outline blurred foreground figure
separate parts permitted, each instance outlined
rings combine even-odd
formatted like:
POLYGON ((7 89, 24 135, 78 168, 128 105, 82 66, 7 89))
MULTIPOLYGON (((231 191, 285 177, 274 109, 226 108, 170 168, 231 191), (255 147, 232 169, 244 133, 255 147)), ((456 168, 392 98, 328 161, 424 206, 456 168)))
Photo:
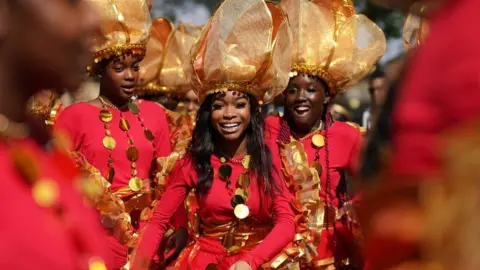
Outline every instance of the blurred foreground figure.
POLYGON ((480 2, 476 0, 441 1, 444 5, 429 18, 429 34, 416 50, 406 71, 393 108, 392 156, 387 171, 370 184, 370 193, 364 197, 366 206, 364 216, 370 226, 366 228, 367 250, 371 269, 480 269, 480 258, 474 254, 478 251, 480 221, 475 214, 479 203, 478 185, 479 163, 478 155, 480 142, 478 119, 480 112, 480 51, 480 36, 471 34, 471 22, 475 21, 480 7, 480 2))
POLYGON ((42 89, 75 89, 83 78, 83 65, 88 58, 87 37, 96 30, 97 20, 96 15, 84 1, 50 0, 47 5, 44 1, 22 0, 1 0, 0 5, 0 43, 0 177, 4 192, 0 197, 2 221, 0 225, 0 269, 56 269, 60 270, 75 269, 106 269, 104 254, 107 254, 101 229, 94 212, 85 206, 80 195, 73 187, 79 184, 75 167, 68 157, 60 150, 65 140, 60 136, 50 138, 44 124, 31 119, 26 113, 27 100, 42 89))

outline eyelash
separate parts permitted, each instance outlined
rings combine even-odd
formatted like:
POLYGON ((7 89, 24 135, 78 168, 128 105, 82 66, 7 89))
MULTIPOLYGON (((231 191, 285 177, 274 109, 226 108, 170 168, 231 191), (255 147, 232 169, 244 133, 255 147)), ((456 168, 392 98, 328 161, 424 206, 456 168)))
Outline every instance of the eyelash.
POLYGON ((236 107, 240 109, 245 108, 247 104, 248 103, 241 102, 243 103, 237 103, 236 107))

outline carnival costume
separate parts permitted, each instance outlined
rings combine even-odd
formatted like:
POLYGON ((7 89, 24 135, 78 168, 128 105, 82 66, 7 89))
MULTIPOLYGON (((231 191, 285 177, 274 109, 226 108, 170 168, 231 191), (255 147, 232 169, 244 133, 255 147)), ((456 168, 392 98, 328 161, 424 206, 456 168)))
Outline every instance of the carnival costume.
MULTIPOLYGON (((327 107, 326 117, 317 130, 301 138, 295 136, 287 120, 277 117, 267 117, 267 127, 273 139, 277 139, 280 144, 284 172, 288 184, 297 201, 297 220, 304 221, 299 223, 296 236, 297 246, 303 247, 300 264, 295 266, 304 269, 338 269, 344 267, 359 267, 355 235, 350 228, 357 225, 352 210, 352 202, 346 194, 345 172, 355 177, 357 168, 359 154, 363 139, 360 130, 346 123, 333 121, 327 107)), ((291 73, 291 77, 303 74, 317 77, 324 81, 328 87, 328 96, 332 97, 356 84, 369 73, 386 49, 386 41, 382 30, 365 16, 356 14, 352 1, 322 0, 311 1, 303 0, 282 0, 280 4, 288 15, 294 37, 291 73)))
POLYGON ((63 104, 58 98, 57 94, 51 90, 43 90, 31 98, 27 106, 27 113, 32 116, 44 122, 47 127, 53 127, 55 123, 56 119, 59 114, 64 108, 63 104))
MULTIPOLYGON (((200 233, 192 249, 184 250, 175 265, 175 269, 228 269, 231 265, 240 260, 246 261, 254 270, 263 266, 269 269, 273 264, 264 265, 284 248, 292 240, 294 227, 291 197, 282 179, 275 179, 279 188, 274 197, 264 195, 255 175, 250 170, 250 155, 240 160, 212 155, 211 162, 214 173, 211 189, 205 196, 197 196, 200 233)), ((274 97, 284 89, 288 82, 288 73, 290 64, 291 34, 286 18, 278 5, 259 0, 226 0, 220 6, 203 30, 191 51, 192 83, 201 101, 209 95, 229 91, 247 92, 259 101, 265 101, 274 97)), ((175 210, 184 200, 192 188, 196 188, 198 179, 192 159, 188 154, 179 162, 169 177, 169 186, 141 239, 134 261, 134 270, 147 268, 159 241, 167 229, 166 222, 175 210)), ((281 165, 277 149, 272 151, 274 168, 279 169, 281 165)))
MULTIPOLYGON (((163 172, 167 166, 165 157, 169 156, 170 150, 168 126, 164 109, 156 103, 142 100, 131 100, 125 108, 118 108, 100 95, 101 107, 97 107, 89 103, 81 102, 67 107, 57 119, 56 129, 65 131, 73 138, 73 144, 69 148, 72 152, 72 156, 80 168, 89 175, 92 183, 97 183, 99 187, 88 194, 100 213, 102 223, 109 234, 111 250, 115 257, 114 269, 124 267, 128 268, 127 259, 129 249, 135 245, 139 232, 149 218, 153 200, 159 198, 164 189, 163 172)), ((144 0, 89 0, 98 9, 102 18, 103 35, 95 39, 92 46, 93 62, 87 69, 92 75, 98 75, 102 64, 127 54, 144 57, 150 31, 151 21, 147 5, 144 0)), ((186 227, 186 212, 180 208, 172 220, 173 228, 186 227)))

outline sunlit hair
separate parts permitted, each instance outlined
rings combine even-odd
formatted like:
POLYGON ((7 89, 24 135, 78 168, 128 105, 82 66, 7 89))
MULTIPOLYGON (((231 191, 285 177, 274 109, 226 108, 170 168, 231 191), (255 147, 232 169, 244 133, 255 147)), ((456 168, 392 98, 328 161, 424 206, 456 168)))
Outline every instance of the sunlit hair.
MULTIPOLYGON (((198 110, 196 123, 189 149, 189 157, 192 161, 198 176, 197 192, 201 195, 206 195, 212 186, 213 176, 214 172, 211 163, 211 157, 214 152, 216 144, 223 139, 215 131, 211 123, 212 106, 217 94, 213 94, 206 97, 198 110)), ((248 154, 251 155, 251 167, 250 171, 258 182, 259 186, 264 189, 265 193, 271 194, 275 187, 274 174, 277 168, 273 168, 271 151, 265 143, 264 134, 264 122, 263 117, 259 109, 260 107, 257 100, 251 95, 247 94, 250 106, 250 121, 246 130, 247 150, 248 154)))

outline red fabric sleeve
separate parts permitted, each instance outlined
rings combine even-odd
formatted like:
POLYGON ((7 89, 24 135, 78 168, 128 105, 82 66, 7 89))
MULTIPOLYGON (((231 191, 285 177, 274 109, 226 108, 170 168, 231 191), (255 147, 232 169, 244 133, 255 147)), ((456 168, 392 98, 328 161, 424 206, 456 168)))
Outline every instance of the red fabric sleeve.
POLYGON ((240 259, 248 263, 254 269, 258 269, 263 264, 271 260, 283 250, 292 240, 295 234, 294 213, 292 207, 293 198, 291 196, 287 188, 284 180, 280 178, 277 184, 281 187, 279 191, 274 193, 273 205, 273 209, 275 220, 275 224, 273 228, 266 238, 255 248, 250 252, 242 256, 240 259))
POLYGON ((82 128, 81 114, 80 116, 77 112, 78 112, 77 108, 83 104, 75 104, 68 107, 61 111, 61 112, 57 118, 54 126, 54 130, 66 133, 69 136, 72 143, 69 150, 78 151, 82 143, 83 138, 81 134, 80 130, 84 130, 82 128))
MULTIPOLYGON (((161 157, 162 156, 164 157, 170 155, 172 151, 170 141, 170 132, 165 109, 157 104, 155 104, 158 108, 157 118, 158 126, 158 131, 155 137, 155 141, 157 156, 161 157)), ((172 217, 171 222, 172 226, 176 229, 181 228, 179 227, 187 228, 188 221, 188 217, 187 212, 183 204, 178 207, 178 208, 172 217)))
POLYGON ((139 241, 132 264, 134 269, 148 269, 148 265, 156 253, 158 247, 162 239, 164 234, 168 228, 169 222, 171 218, 177 210, 183 203, 193 185, 193 182, 184 171, 188 168, 183 160, 180 160, 177 164, 169 177, 171 180, 162 198, 156 205, 152 218, 145 228, 143 233, 139 240, 139 241))
POLYGON ((359 158, 360 158, 363 145, 364 141, 363 137, 360 132, 356 129, 356 133, 355 137, 349 157, 346 166, 346 168, 348 172, 353 178, 353 179, 357 179, 358 174, 359 158))

